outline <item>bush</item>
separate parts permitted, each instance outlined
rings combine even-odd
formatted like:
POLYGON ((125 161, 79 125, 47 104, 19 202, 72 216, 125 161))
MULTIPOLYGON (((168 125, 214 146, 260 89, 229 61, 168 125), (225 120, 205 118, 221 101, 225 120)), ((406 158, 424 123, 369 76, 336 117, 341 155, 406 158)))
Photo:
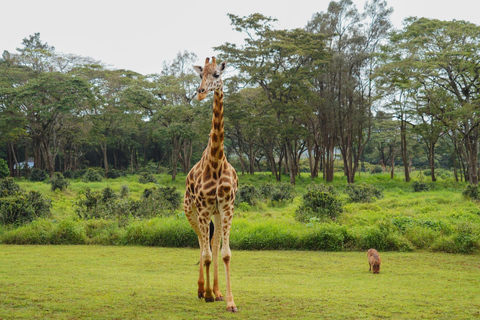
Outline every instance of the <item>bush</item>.
POLYGON ((40 181, 44 181, 47 177, 47 175, 46 171, 38 168, 33 168, 30 174, 29 180, 36 182, 40 181))
POLYGON ((73 178, 76 179, 82 178, 83 180, 83 177, 85 174, 87 170, 88 169, 80 169, 73 172, 73 178))
POLYGON ((120 220, 124 224, 128 219, 128 217, 149 218, 156 216, 166 216, 173 215, 175 211, 181 203, 181 194, 177 191, 175 187, 156 187, 145 189, 141 199, 137 201, 126 198, 120 198, 111 188, 107 187, 100 191, 91 191, 88 187, 83 196, 80 194, 75 203, 75 211, 81 219, 93 219, 97 218, 110 219, 115 218, 120 220))
POLYGON ((294 197, 295 193, 294 188, 290 183, 282 183, 277 185, 276 185, 272 191, 271 196, 271 200, 274 201, 281 202, 285 202, 292 201, 294 197))
POLYGON ((129 188, 127 185, 122 185, 120 189, 120 198, 124 198, 128 197, 130 193, 129 188))
POLYGON ((376 166, 371 169, 371 173, 374 174, 376 174, 383 173, 383 169, 382 167, 377 165, 378 166, 376 166))
POLYGON ((0 179, 2 179, 9 176, 10 174, 10 173, 7 162, 2 158, 0 158, 0 179))
POLYGON ((412 185, 414 192, 418 192, 427 191, 429 190, 428 184, 422 181, 414 181, 412 184, 412 185))
POLYGON ((110 179, 115 179, 126 175, 121 171, 115 169, 111 169, 107 172, 106 177, 110 179))
POLYGON ((139 179, 139 183, 145 184, 150 183, 156 183, 157 181, 153 174, 148 172, 141 172, 140 175, 139 179))
POLYGON ((252 185, 243 185, 238 188, 236 195, 235 202, 237 205, 243 202, 247 203, 250 205, 255 205, 257 200, 259 196, 259 193, 256 187, 252 185))
POLYGON ((74 177, 74 172, 70 170, 67 170, 63 172, 63 177, 69 179, 73 179, 74 177))
POLYGON ((342 202, 338 199, 338 195, 335 189, 331 186, 327 187, 323 185, 312 184, 307 187, 307 191, 304 195, 301 204, 296 212, 296 219, 301 222, 307 222, 312 218, 317 218, 321 220, 326 218, 330 219, 334 219, 343 211, 342 202))
POLYGON ((480 198, 480 196, 479 187, 471 184, 468 184, 466 188, 462 193, 462 194, 466 199, 470 199, 474 201, 478 201, 480 198))
POLYGON ((15 182, 13 178, 9 177, 4 179, 0 181, 0 197, 5 197, 11 195, 13 195, 20 191, 20 186, 15 182))
POLYGON ((68 187, 69 183, 60 172, 56 172, 49 182, 51 185, 51 190, 54 191, 57 189, 62 190, 65 188, 65 189, 68 187))
POLYGON ((51 201, 44 198, 39 192, 31 191, 27 194, 18 192, 15 194, 0 198, 0 222, 4 224, 18 224, 30 222, 39 217, 49 214, 51 206, 51 201))
POLYGON ((3 235, 3 243, 10 244, 84 244, 86 239, 84 229, 80 223, 69 220, 63 220, 57 223, 48 220, 40 219, 29 224, 13 230, 3 235))
POLYGON ((344 247, 345 240, 349 238, 348 232, 346 227, 331 223, 326 223, 324 224, 316 224, 311 230, 311 232, 307 233, 301 237, 299 245, 301 249, 313 250, 332 251, 342 251, 344 247))
POLYGON ((100 172, 97 170, 93 168, 88 168, 84 174, 83 177, 83 181, 86 182, 99 182, 103 180, 103 178, 100 172))
POLYGON ((358 185, 349 184, 346 189, 346 192, 351 202, 364 203, 374 202, 377 199, 383 198, 383 191, 370 184, 363 183, 358 185))

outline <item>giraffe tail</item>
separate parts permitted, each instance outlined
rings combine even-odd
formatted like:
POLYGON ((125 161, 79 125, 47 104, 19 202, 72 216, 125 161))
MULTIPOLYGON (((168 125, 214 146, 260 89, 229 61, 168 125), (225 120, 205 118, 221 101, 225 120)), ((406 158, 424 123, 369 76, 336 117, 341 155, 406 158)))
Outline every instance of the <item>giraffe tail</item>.
MULTIPOLYGON (((212 250, 212 243, 214 232, 214 225, 213 221, 210 221, 210 225, 209 238, 210 247, 212 250)), ((198 261, 196 265, 199 265, 200 261, 198 261)))

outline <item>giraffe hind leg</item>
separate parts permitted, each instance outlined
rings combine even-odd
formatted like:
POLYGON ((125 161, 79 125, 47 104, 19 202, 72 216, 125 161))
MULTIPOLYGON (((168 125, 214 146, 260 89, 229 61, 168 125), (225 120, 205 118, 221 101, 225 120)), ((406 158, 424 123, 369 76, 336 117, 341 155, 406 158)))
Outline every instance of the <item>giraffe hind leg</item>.
POLYGON ((194 230, 198 237, 199 244, 200 248, 199 273, 199 277, 197 282, 198 288, 197 294, 200 299, 204 298, 205 294, 205 283, 203 271, 203 264, 204 264, 202 255, 203 249, 202 251, 202 246, 201 235, 198 223, 198 214, 197 209, 192 200, 189 194, 186 191, 184 198, 184 211, 188 221, 194 230))

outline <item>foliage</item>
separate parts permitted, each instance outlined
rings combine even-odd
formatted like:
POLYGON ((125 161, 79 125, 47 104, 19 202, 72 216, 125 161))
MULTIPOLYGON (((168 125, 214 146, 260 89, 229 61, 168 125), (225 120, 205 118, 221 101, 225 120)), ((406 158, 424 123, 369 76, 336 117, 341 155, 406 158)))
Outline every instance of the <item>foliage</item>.
POLYGON ((412 187, 414 191, 415 192, 429 191, 429 187, 427 183, 422 181, 415 181, 413 182, 412 183, 412 187))
POLYGON ((468 184, 462 193, 462 194, 466 199, 470 199, 474 201, 476 201, 480 200, 480 191, 479 186, 470 184, 468 184))
POLYGON ((377 199, 383 198, 383 194, 382 190, 370 184, 362 183, 360 184, 349 184, 345 191, 349 197, 349 201, 354 202, 365 202, 363 203, 373 202, 377 199))
POLYGON ((88 168, 83 175, 83 181, 86 182, 99 182, 103 180, 103 178, 99 170, 92 168, 88 168))
POLYGON ((374 174, 378 174, 383 173, 383 168, 380 166, 377 165, 375 166, 371 169, 371 173, 374 174))
POLYGON ((0 197, 5 197, 11 195, 13 195, 20 191, 20 186, 16 183, 14 179, 10 177, 3 179, 0 182, 0 197))
POLYGON ((155 177, 152 173, 146 172, 142 172, 140 173, 139 182, 143 184, 152 183, 156 183, 157 181, 155 177))
POLYGON ((119 170, 113 169, 111 169, 106 173, 106 177, 109 179, 116 179, 120 177, 125 176, 125 173, 119 170))
POLYGON ((243 185, 240 185, 237 191, 235 199, 235 203, 238 204, 242 203, 246 203, 250 205, 255 205, 256 201, 257 201, 259 196, 259 192, 257 188, 253 185, 247 184, 243 185))
POLYGON ((100 218, 107 219, 118 219, 122 223, 127 223, 128 217, 142 218, 140 219, 150 218, 157 216, 168 216, 173 214, 180 204, 181 200, 181 196, 175 187, 155 187, 145 189, 141 199, 137 201, 126 197, 124 191, 122 196, 117 195, 111 188, 107 187, 99 191, 92 191, 88 187, 83 196, 78 196, 75 205, 75 210, 78 216, 82 219, 96 219, 100 218))
POLYGON ((51 190, 54 191, 58 189, 62 191, 64 188, 66 189, 70 183, 68 182, 60 172, 56 172, 49 182, 51 185, 51 190))
POLYGON ((33 168, 30 174, 30 175, 29 179, 32 181, 43 181, 47 178, 47 174, 46 171, 38 168, 33 168))
POLYGON ((281 202, 285 202, 292 201, 295 195, 295 191, 293 186, 289 183, 279 183, 281 184, 276 184, 272 191, 271 192, 270 199, 273 201, 281 202))
POLYGON ((322 219, 327 218, 332 219, 336 219, 343 210, 342 207, 342 203, 334 187, 321 184, 312 184, 307 188, 307 192, 303 195, 301 204, 296 212, 296 219, 301 222, 307 222, 312 218, 317 218, 322 219))
POLYGON ((50 213, 51 201, 43 197, 39 192, 31 191, 25 193, 18 191, 16 193, 0 197, 0 222, 3 224, 18 224, 30 222, 39 217, 48 215, 50 213))
POLYGON ((64 177, 65 178, 70 179, 74 178, 74 172, 71 170, 67 170, 62 173, 64 177))
POLYGON ((0 158, 0 179, 2 179, 9 176, 10 174, 9 168, 8 167, 8 163, 2 158, 0 158))

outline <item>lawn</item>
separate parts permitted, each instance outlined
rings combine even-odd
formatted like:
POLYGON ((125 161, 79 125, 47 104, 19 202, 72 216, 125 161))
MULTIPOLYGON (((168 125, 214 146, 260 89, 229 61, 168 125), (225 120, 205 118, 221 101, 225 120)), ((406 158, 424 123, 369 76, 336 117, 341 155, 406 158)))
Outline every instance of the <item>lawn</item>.
MULTIPOLYGON (((295 319, 378 319, 382 318, 405 319, 463 319, 480 318, 480 262, 477 255, 465 255, 457 254, 380 252, 383 263, 379 276, 369 273, 366 252, 256 251, 232 251, 232 276, 233 294, 240 313, 234 315, 226 312, 226 302, 206 303, 196 297, 198 249, 122 246, 18 246, 0 245, 0 319, 295 319)), ((220 265, 220 286, 224 294, 224 270, 220 265)))

